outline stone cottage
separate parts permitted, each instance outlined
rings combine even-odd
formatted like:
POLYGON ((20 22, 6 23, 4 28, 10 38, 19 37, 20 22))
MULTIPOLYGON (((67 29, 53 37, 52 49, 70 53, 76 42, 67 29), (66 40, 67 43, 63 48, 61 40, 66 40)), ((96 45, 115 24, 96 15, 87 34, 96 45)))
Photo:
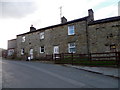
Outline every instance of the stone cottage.
POLYGON ((69 21, 64 17, 61 18, 61 24, 59 24, 43 28, 39 29, 34 28, 31 24, 30 31, 22 34, 17 35, 16 42, 16 51, 17 57, 22 58, 31 57, 31 59, 43 57, 47 54, 67 53, 78 53, 85 54, 92 53, 103 52, 120 51, 120 44, 119 40, 120 36, 120 16, 109 18, 98 20, 95 21, 94 18, 94 13, 92 9, 89 9, 88 12, 88 16, 81 18, 75 20, 69 21))
POLYGON ((94 53, 95 51, 95 53, 100 52, 113 52, 120 51, 120 16, 116 17, 115 17, 103 19, 94 21, 88 24, 89 29, 88 31, 89 35, 88 33, 89 40, 88 43, 89 41, 89 46, 90 52, 94 53))
POLYGON ((11 39, 13 40, 8 40, 8 47, 7 54, 8 58, 15 58, 16 56, 16 54, 17 50, 16 52, 17 48, 17 44, 16 39, 11 39))

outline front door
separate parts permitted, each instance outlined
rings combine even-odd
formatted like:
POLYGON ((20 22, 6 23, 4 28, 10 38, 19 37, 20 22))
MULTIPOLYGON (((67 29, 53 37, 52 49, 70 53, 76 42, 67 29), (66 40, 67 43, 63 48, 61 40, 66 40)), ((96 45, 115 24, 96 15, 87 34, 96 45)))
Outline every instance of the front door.
POLYGON ((33 59, 33 49, 30 49, 30 59, 33 59))
POLYGON ((60 57, 56 54, 59 54, 59 46, 54 46, 53 55, 53 59, 56 59, 60 57))
POLYGON ((54 50, 53 54, 59 54, 59 46, 54 46, 54 50))

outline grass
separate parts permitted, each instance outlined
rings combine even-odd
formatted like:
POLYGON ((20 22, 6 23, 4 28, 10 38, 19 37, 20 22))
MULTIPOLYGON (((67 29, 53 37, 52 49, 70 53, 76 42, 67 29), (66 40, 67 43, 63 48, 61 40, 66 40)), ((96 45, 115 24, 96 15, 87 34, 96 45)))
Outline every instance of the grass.
POLYGON ((94 66, 115 66, 113 65, 117 66, 117 62, 115 60, 109 61, 110 60, 106 61, 104 61, 100 60, 102 61, 98 60, 100 61, 95 60, 93 61, 87 59, 89 58, 86 58, 81 60, 80 58, 79 60, 77 59, 71 60, 73 59, 66 59, 60 60, 56 60, 55 63, 62 64, 68 64, 81 65, 94 66))

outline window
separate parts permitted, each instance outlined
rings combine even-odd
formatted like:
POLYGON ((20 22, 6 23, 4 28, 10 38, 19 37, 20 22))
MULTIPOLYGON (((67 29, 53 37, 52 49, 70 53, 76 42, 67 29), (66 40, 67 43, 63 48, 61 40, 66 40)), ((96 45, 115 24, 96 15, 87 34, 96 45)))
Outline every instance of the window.
POLYGON ((44 53, 45 52, 44 47, 45 46, 41 46, 40 49, 40 53, 44 53))
POLYGON ((110 46, 110 50, 114 52, 116 51, 116 46, 117 45, 113 44, 111 45, 110 46))
POLYGON ((76 52, 76 48, 75 43, 69 43, 68 46, 68 52, 71 53, 75 53, 76 52))
POLYGON ((9 49, 8 52, 8 56, 12 56, 14 53, 14 49, 9 49))
POLYGON ((25 42, 25 36, 22 37, 22 42, 25 42))
POLYGON ((68 35, 74 35, 75 33, 74 29, 74 25, 70 25, 72 26, 68 26, 68 35))
POLYGON ((24 49, 21 49, 21 55, 24 55, 24 49))
POLYGON ((40 35, 40 39, 44 39, 44 32, 41 32, 40 35))

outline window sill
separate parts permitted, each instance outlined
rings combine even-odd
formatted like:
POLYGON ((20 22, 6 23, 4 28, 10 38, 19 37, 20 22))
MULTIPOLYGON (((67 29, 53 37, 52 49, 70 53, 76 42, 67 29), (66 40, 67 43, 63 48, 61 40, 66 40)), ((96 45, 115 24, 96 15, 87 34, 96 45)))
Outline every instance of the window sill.
POLYGON ((40 39, 40 41, 43 41, 45 39, 40 39))
POLYGON ((70 36, 75 36, 77 34, 73 34, 71 35, 67 35, 70 36))
POLYGON ((46 52, 40 52, 40 54, 44 54, 46 52))

